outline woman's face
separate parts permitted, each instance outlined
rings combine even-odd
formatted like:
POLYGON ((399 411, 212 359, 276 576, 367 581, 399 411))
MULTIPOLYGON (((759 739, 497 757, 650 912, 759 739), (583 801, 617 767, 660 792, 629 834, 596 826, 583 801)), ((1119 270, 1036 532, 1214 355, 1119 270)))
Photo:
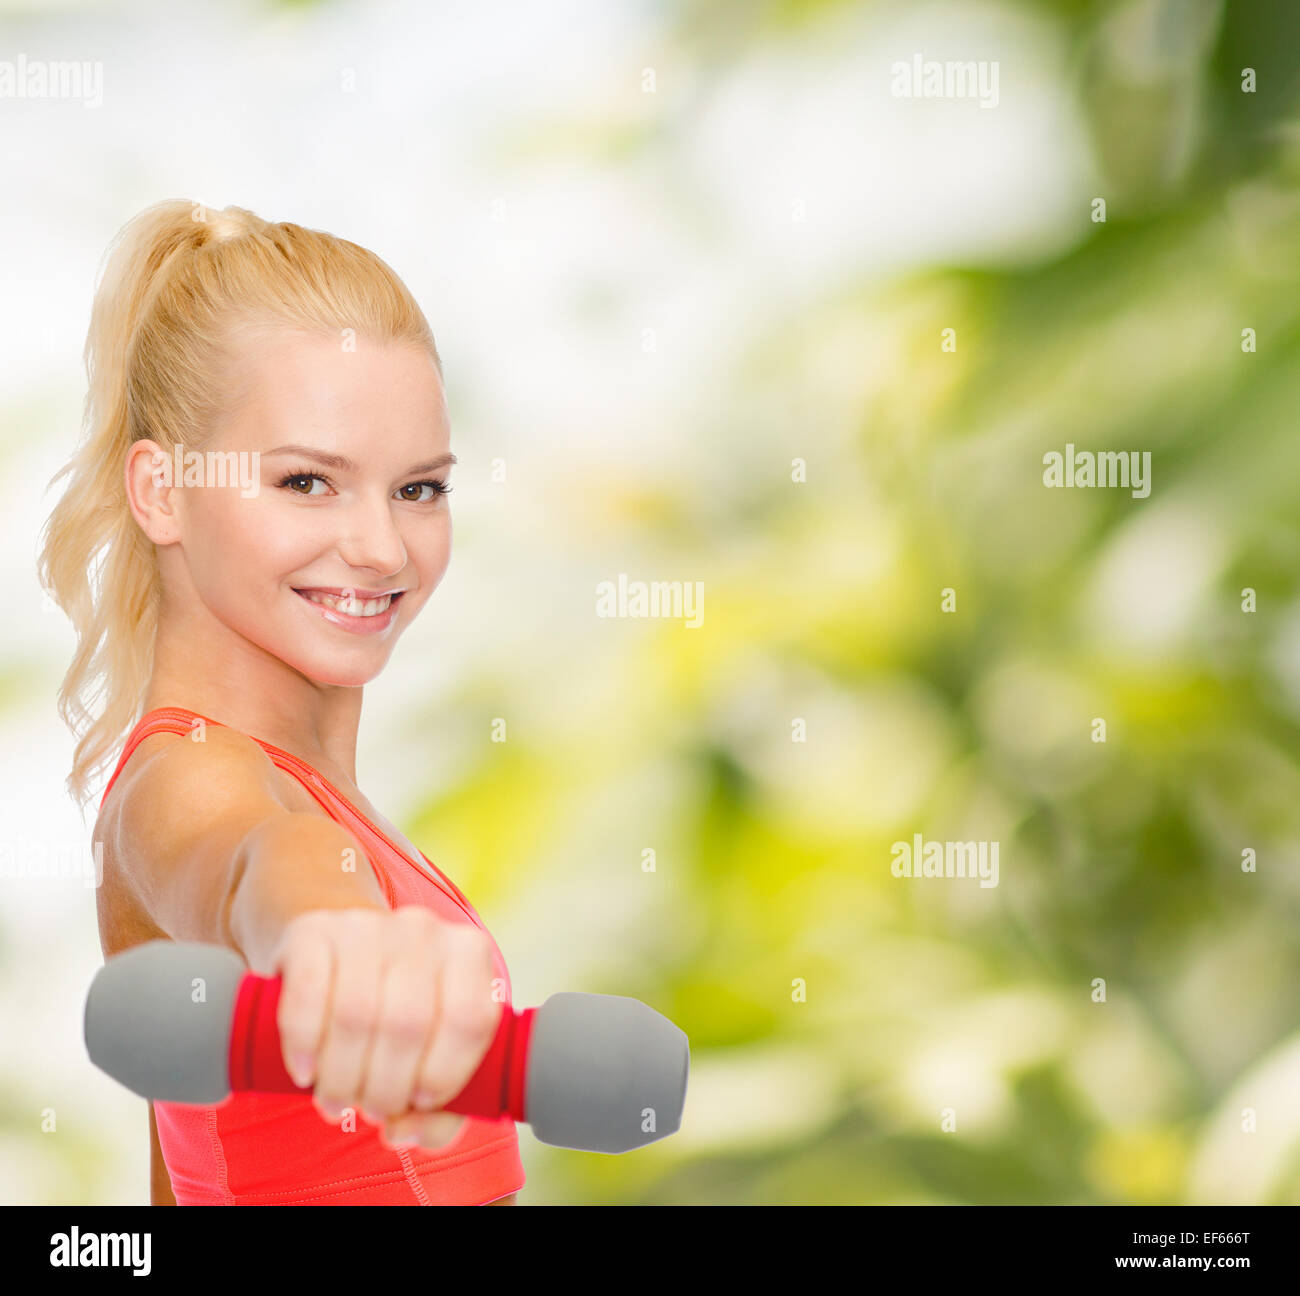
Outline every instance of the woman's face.
POLYGON ((355 340, 355 350, 344 350, 340 340, 278 329, 243 339, 234 352, 236 387, 231 405, 202 451, 257 451, 247 462, 256 488, 174 489, 176 543, 160 553, 183 557, 182 588, 228 629, 318 683, 356 687, 381 671, 400 635, 438 585, 449 563, 453 527, 445 491, 450 468, 449 425, 442 385, 430 353, 416 347, 355 340))

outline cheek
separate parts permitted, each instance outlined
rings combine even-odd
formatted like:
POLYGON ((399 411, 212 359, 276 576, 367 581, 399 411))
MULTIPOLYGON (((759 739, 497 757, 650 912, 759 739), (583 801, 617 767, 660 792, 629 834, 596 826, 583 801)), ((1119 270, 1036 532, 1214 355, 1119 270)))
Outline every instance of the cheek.
POLYGON ((409 527, 404 530, 403 538, 409 562, 418 574, 422 591, 431 593, 443 577, 449 565, 452 539, 452 526, 449 512, 441 511, 437 517, 417 527, 409 527))
POLYGON ((194 501, 189 511, 190 524, 185 542, 188 560, 199 593, 211 605, 227 610, 259 607, 277 595, 277 586, 308 563, 317 550, 309 527, 289 525, 265 491, 249 499, 241 498, 237 491, 210 490, 194 501))

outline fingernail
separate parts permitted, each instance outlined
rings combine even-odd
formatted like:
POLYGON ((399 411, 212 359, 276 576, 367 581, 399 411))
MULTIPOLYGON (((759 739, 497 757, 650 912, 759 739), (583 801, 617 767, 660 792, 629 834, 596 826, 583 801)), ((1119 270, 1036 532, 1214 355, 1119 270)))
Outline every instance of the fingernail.
POLYGON ((329 1118, 336 1119, 342 1114, 343 1108, 342 1104, 328 1099, 323 1099, 318 1102, 321 1108, 329 1118))
POLYGON ((415 1133, 409 1133, 393 1138, 390 1141, 393 1145, 401 1147, 412 1147, 419 1143, 420 1139, 419 1135, 415 1133))
POLYGON ((289 1072, 295 1083, 301 1087, 307 1087, 311 1084, 313 1060, 311 1054, 295 1053, 290 1056, 289 1063, 289 1072))
POLYGON ((432 1110, 436 1100, 435 1095, 428 1091, 422 1090, 418 1090, 413 1094, 412 1103, 415 1108, 422 1110, 432 1110))

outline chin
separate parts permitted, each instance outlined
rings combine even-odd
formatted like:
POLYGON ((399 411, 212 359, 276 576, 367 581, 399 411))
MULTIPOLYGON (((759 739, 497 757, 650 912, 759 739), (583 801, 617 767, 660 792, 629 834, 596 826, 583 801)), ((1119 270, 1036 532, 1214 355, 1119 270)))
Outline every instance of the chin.
POLYGON ((261 647, 296 672, 315 684, 334 687, 360 687, 370 682, 380 674, 390 655, 389 651, 367 657, 360 655, 348 661, 349 654, 323 652, 305 653, 301 642, 287 644, 261 643, 261 647))
POLYGON ((360 687, 370 682, 379 675, 385 663, 371 664, 364 668, 357 666, 349 668, 340 663, 306 662, 291 662, 287 663, 314 683, 325 686, 336 687, 360 687))

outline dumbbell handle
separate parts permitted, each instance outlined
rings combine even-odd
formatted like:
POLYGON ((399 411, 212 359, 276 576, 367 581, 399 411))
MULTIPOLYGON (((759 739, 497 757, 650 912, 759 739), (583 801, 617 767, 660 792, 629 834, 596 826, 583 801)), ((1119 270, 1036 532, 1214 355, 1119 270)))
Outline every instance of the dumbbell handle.
MULTIPOLYGON (((277 1009, 282 988, 282 977, 267 978, 249 972, 240 983, 230 1026, 229 1077, 231 1092, 310 1093, 314 1086, 300 1086, 285 1068, 277 1019, 277 1009)), ((470 1080, 456 1096, 444 1104, 442 1110, 492 1120, 507 1116, 518 1122, 526 1122, 525 1102, 527 1058, 535 1008, 517 1010, 505 1003, 493 1041, 470 1080)))

